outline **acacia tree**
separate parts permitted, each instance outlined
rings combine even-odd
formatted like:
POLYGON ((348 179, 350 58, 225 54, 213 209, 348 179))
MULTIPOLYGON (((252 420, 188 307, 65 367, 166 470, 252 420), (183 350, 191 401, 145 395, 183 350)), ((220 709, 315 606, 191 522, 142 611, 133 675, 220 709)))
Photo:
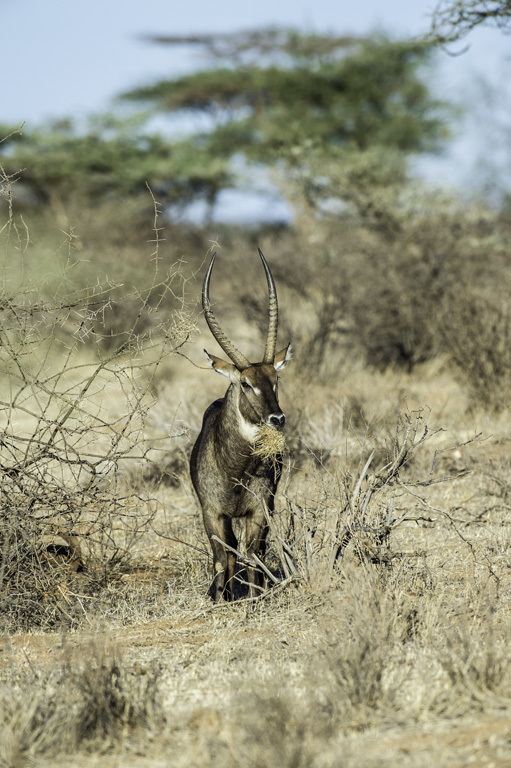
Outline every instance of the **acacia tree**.
POLYGON ((350 169, 348 187, 369 169, 371 186, 404 180, 406 155, 433 148, 444 128, 436 102, 431 98, 421 68, 428 60, 430 47, 408 42, 390 42, 384 39, 360 39, 322 35, 304 35, 288 30, 265 30, 227 35, 180 38, 151 38, 152 43, 195 45, 209 56, 205 67, 186 76, 164 80, 126 92, 121 99, 134 105, 139 116, 130 120, 107 116, 94 119, 83 130, 68 120, 17 135, 0 145, 0 161, 9 176, 22 168, 21 181, 39 201, 79 194, 94 203, 108 197, 137 195, 148 183, 161 203, 174 203, 202 197, 212 203, 220 190, 237 184, 234 159, 241 156, 250 164, 282 169, 288 178, 301 177, 308 193, 318 194, 318 179, 328 180, 332 163, 350 169), (208 130, 201 129, 205 122, 196 119, 197 129, 178 141, 148 131, 147 116, 166 114, 171 119, 184 113, 199 118, 208 117, 208 130))
POLYGON ((408 42, 390 42, 384 39, 362 39, 317 35, 302 35, 288 30, 264 30, 256 32, 217 36, 177 37, 154 37, 151 42, 168 45, 191 44, 202 47, 208 56, 211 66, 183 77, 162 81, 126 92, 122 98, 158 112, 173 115, 184 110, 212 118, 213 128, 194 137, 195 144, 212 156, 227 158, 241 152, 249 161, 266 164, 283 163, 292 168, 300 165, 311 151, 329 157, 341 150, 345 153, 362 152, 375 147, 406 153, 433 149, 440 135, 442 126, 437 104, 432 99, 419 70, 429 57, 429 47, 408 42))
MULTIPOLYGON (((71 195, 77 195, 91 203, 97 203, 113 195, 122 198, 146 194, 147 183, 161 202, 173 203, 197 197, 209 198, 229 182, 231 174, 224 161, 191 146, 188 141, 171 142, 164 136, 146 131, 143 121, 119 119, 108 115, 89 120, 85 128, 78 126, 70 119, 60 120, 49 125, 13 132, 0 147, 4 155, 0 160, 7 176, 18 175, 22 187, 29 190, 34 201, 43 203, 66 199, 71 195)), ((7 135, 9 128, 0 126, 0 135, 7 135)))

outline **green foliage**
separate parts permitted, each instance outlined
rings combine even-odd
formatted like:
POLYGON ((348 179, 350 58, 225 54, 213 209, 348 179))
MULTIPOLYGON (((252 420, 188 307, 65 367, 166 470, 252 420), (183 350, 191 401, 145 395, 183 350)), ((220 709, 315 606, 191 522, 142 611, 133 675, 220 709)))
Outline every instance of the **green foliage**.
POLYGON ((415 44, 382 40, 357 41, 315 36, 299 36, 288 31, 288 48, 283 58, 281 42, 271 53, 265 47, 263 58, 253 55, 261 51, 261 41, 240 43, 244 59, 240 66, 232 50, 224 66, 191 74, 171 81, 164 81, 128 92, 125 99, 152 106, 156 111, 175 113, 182 110, 211 114, 217 118, 217 125, 204 140, 212 155, 228 157, 239 151, 256 161, 274 162, 278 159, 292 162, 300 148, 313 146, 327 154, 334 148, 342 147, 362 150, 377 145, 409 152, 431 149, 440 136, 441 126, 437 109, 419 75, 419 68, 428 58, 429 48, 415 44))
POLYGON ((353 165, 351 158, 361 153, 378 154, 387 169, 384 152, 405 154, 433 149, 443 131, 438 104, 433 101, 421 76, 421 67, 427 62, 430 49, 425 45, 381 39, 357 40, 329 36, 303 35, 283 29, 199 39, 215 57, 215 65, 174 80, 165 80, 124 94, 123 100, 145 107, 141 116, 129 119, 107 115, 89 121, 84 127, 68 120, 12 134, 7 126, 0 133, 8 138, 0 144, 0 162, 7 176, 20 176, 22 188, 29 191, 28 201, 58 203, 73 197, 93 201, 140 196, 148 183, 159 202, 174 204, 201 198, 213 203, 219 190, 236 184, 233 159, 240 154, 249 162, 312 175, 314 166, 322 177, 330 178, 329 166, 332 162, 353 165), (147 117, 158 113, 207 117, 210 127, 175 141, 147 130, 147 117), (318 158, 325 161, 321 169, 317 169, 318 158))
POLYGON ((160 135, 144 133, 139 124, 107 117, 97 121, 90 121, 85 130, 80 130, 72 120, 66 120, 13 135, 2 145, 4 156, 1 160, 6 175, 18 175, 22 185, 39 203, 54 199, 65 199, 73 195, 95 202, 110 197, 135 197, 147 192, 147 183, 161 201, 174 203, 191 196, 209 197, 228 182, 230 175, 224 161, 213 157, 192 141, 170 142, 160 135))

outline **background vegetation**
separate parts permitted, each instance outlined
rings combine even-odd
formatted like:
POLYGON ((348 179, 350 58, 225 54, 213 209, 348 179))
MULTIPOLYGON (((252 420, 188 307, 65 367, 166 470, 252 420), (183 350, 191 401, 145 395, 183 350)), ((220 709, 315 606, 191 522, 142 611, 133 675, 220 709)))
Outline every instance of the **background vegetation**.
POLYGON ((405 765, 447 765, 472 759, 509 761, 511 681, 509 663, 509 399, 511 367, 509 212, 426 188, 408 176, 410 155, 440 145, 453 115, 428 92, 430 45, 311 36, 277 31, 189 39, 213 59, 205 71, 124 94, 118 113, 75 126, 70 120, 27 130, 6 125, 0 151, 2 190, 0 332, 0 620, 5 637, 0 662, 0 765, 141 765, 358 766, 405 765), (212 289, 223 324, 250 359, 260 355, 266 328, 266 292, 255 244, 266 253, 278 284, 282 342, 292 341, 296 353, 282 383, 281 402, 288 418, 286 468, 272 521, 267 565, 270 588, 262 597, 214 607, 208 599, 210 557, 188 478, 187 461, 205 406, 222 393, 223 383, 202 370, 198 298, 205 259, 213 247, 220 255, 212 289), (220 191, 264 172, 295 211, 293 220, 282 227, 179 223, 175 210, 196 199, 206 200, 211 217, 220 191), (150 130, 154 115, 192 113, 201 129, 176 139, 150 130), (119 116, 128 101, 147 111, 133 119, 119 116))

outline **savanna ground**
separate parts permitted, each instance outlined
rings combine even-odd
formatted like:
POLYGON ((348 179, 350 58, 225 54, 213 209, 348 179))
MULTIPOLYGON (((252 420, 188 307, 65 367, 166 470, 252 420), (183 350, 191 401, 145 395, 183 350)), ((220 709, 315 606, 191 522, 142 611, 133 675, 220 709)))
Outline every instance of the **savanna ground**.
MULTIPOLYGON (((243 569, 240 573, 240 600, 214 606, 208 597, 210 556, 186 464, 205 407, 225 390, 224 380, 205 368, 201 349, 215 350, 199 313, 198 298, 209 245, 203 233, 151 230, 151 216, 136 217, 134 211, 81 211, 79 233, 68 220, 7 214, 4 230, 1 323, 1 542, 0 765, 131 766, 398 766, 511 765, 510 569, 509 565, 511 416, 507 407, 510 378, 509 229, 507 221, 483 210, 461 210, 438 202, 424 215, 409 208, 377 227, 352 217, 329 223, 303 215, 293 231, 260 233, 257 240, 272 266, 279 294, 281 346, 292 340, 296 353, 280 381, 280 402, 288 418, 285 467, 270 528, 269 589, 254 601, 243 597, 243 569)), ((266 320, 266 287, 253 238, 228 231, 218 234, 220 249, 211 288, 222 325, 250 359, 260 355, 266 320)))

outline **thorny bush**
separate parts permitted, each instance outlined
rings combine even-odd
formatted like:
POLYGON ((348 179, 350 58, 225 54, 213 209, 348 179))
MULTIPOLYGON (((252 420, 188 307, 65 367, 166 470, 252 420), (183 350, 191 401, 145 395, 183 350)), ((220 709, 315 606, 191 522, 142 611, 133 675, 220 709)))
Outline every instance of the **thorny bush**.
MULTIPOLYGON (((117 301, 138 302, 136 318, 124 327, 121 343, 103 345, 96 331, 112 306, 113 285, 87 287, 66 295, 67 273, 55 284, 53 300, 41 297, 40 286, 18 267, 28 243, 22 243, 12 213, 2 231, 3 271, 0 300, 0 570, 0 613, 4 628, 20 630, 34 624, 48 627, 60 622, 71 624, 86 610, 82 602, 117 575, 130 556, 130 549, 151 522, 155 507, 140 489, 136 493, 121 481, 128 465, 147 462, 151 449, 144 430, 145 417, 154 399, 151 386, 161 360, 179 351, 194 329, 183 302, 179 312, 156 324, 151 316, 168 297, 180 295, 184 279, 178 265, 165 272, 160 268, 157 251, 150 256, 155 268, 146 288, 117 301), (95 350, 83 343, 95 332, 95 350)), ((76 259, 70 239, 69 266, 76 259)))

